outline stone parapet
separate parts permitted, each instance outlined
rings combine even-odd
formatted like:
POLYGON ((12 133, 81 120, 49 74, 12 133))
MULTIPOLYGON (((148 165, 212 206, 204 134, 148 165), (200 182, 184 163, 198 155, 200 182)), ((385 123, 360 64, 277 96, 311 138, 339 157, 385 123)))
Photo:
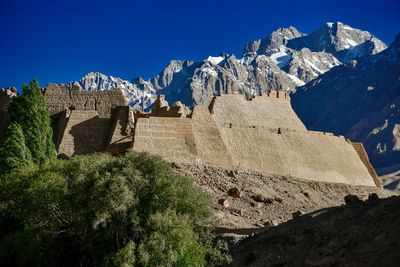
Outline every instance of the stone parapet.
POLYGON ((93 110, 97 111, 100 117, 111 117, 113 109, 119 106, 127 106, 127 103, 121 90, 119 89, 100 91, 83 91, 71 85, 59 84, 49 84, 45 91, 45 96, 50 115, 53 116, 62 112, 67 109, 74 110, 93 110))
POLYGON ((190 114, 190 110, 183 104, 179 101, 174 102, 171 108, 163 95, 158 95, 158 96, 150 113, 149 116, 164 117, 178 117, 185 118, 190 114))

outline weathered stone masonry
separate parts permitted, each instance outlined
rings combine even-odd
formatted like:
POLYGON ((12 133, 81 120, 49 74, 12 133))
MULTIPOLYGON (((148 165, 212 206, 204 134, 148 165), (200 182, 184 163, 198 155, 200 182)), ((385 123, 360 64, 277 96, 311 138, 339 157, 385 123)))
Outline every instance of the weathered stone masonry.
POLYGON ((117 153, 125 150, 132 145, 131 130, 133 127, 133 118, 125 99, 121 90, 101 91, 92 92, 82 91, 67 85, 60 85, 50 84, 46 89, 45 94, 46 100, 53 123, 53 127, 55 134, 56 147, 60 155, 69 156, 77 154, 81 154, 97 152, 107 150, 117 153))
POLYGON ((45 94, 53 118, 57 123, 57 145, 59 153, 67 156, 107 150, 117 154, 130 147, 137 151, 144 151, 157 154, 169 159, 180 161, 198 161, 230 168, 244 168, 277 175, 281 175, 326 182, 336 182, 359 185, 380 186, 379 181, 374 175, 364 150, 341 137, 334 136, 329 133, 308 131, 291 108, 289 96, 285 92, 271 91, 268 95, 258 96, 249 101, 241 95, 225 95, 214 97, 209 106, 202 105, 196 106, 191 112, 178 101, 170 107, 163 97, 159 96, 151 113, 133 113, 126 104, 121 91, 117 90, 98 92, 82 92, 64 85, 49 85, 45 94))
MULTIPOLYGON (((355 150, 352 145, 342 137, 337 137, 330 133, 308 131, 291 108, 289 96, 285 92, 271 91, 268 95, 258 96, 249 101, 241 95, 224 95, 214 98, 209 107, 203 106, 195 106, 193 112, 189 115, 177 118, 167 118, 159 117, 137 118, 133 150, 152 152, 174 160, 197 160, 208 163, 233 168, 244 168, 262 172, 327 182, 336 182, 361 185, 380 186, 379 181, 373 177, 369 170, 370 166, 366 154, 355 150), (361 162, 360 157, 367 159, 361 162)), ((162 107, 156 104, 152 114, 157 113, 157 109, 167 110, 165 102, 162 107)))

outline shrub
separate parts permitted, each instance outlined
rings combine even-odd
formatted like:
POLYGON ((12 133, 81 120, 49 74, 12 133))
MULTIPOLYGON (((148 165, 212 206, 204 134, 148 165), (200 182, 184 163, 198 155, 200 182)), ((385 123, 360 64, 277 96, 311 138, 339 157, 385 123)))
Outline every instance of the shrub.
POLYGON ((213 220, 209 197, 187 178, 172 171, 167 163, 159 157, 131 152, 117 158, 102 154, 74 157, 69 160, 57 160, 37 168, 28 168, 22 171, 6 175, 0 182, 0 261, 10 266, 45 265, 69 266, 75 265, 136 266, 204 266, 207 259, 213 263, 224 257, 211 246, 213 220))

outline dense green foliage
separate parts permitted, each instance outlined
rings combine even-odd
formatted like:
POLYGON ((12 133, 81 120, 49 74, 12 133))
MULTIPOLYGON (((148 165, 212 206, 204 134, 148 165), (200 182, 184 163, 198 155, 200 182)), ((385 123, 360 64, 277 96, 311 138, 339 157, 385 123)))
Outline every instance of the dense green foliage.
POLYGON ((14 128, 8 130, 5 136, 4 143, 9 146, 13 144, 17 147, 7 147, 8 151, 1 149, 0 159, 2 162, 2 172, 7 172, 11 170, 16 166, 12 165, 7 165, 7 161, 13 163, 13 160, 8 160, 7 158, 14 150, 16 154, 10 156, 16 158, 18 155, 20 147, 25 146, 29 149, 32 161, 37 164, 41 164, 53 159, 55 159, 56 155, 55 147, 52 139, 53 135, 50 118, 43 93, 37 81, 33 80, 29 85, 24 84, 21 95, 13 98, 9 106, 8 111, 10 117, 11 123, 9 127, 14 128), (23 139, 25 144, 17 143, 14 139, 16 135, 12 135, 8 134, 10 131, 15 133, 16 127, 14 123, 19 125, 18 131, 22 130, 22 136, 20 132, 18 132, 18 136, 19 140, 23 139))
POLYGON ((6 131, 4 140, 0 147, 0 266, 203 266, 207 263, 220 263, 226 260, 227 256, 211 246, 213 221, 209 197, 187 178, 172 171, 168 163, 157 157, 146 154, 128 153, 121 157, 112 157, 106 154, 98 154, 74 157, 68 160, 57 160, 53 142, 51 124, 43 93, 37 81, 33 81, 28 85, 24 85, 22 95, 12 99, 8 110, 11 121, 6 131))
POLYGON ((1 166, 5 169, 16 169, 27 165, 32 164, 32 157, 30 151, 27 146, 26 143, 22 128, 19 124, 15 122, 11 122, 5 132, 5 136, 7 137, 2 144, 0 148, 0 156, 1 154, 0 162, 1 166))
POLYGON ((46 165, 25 167, 18 172, 8 173, 0 181, 0 264, 11 266, 165 266, 205 266, 207 259, 210 263, 223 259, 223 255, 211 247, 211 229, 213 221, 209 197, 194 184, 191 180, 174 172, 167 163, 159 157, 146 154, 128 153, 121 157, 114 157, 104 154, 74 157, 69 160, 55 160, 46 165))

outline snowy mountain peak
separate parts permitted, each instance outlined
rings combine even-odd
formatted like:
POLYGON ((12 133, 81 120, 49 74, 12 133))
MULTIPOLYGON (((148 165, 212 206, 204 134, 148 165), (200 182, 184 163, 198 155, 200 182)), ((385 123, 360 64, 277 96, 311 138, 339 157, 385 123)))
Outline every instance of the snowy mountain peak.
POLYGON ((287 47, 295 50, 299 50, 303 48, 307 48, 314 52, 326 52, 331 54, 341 61, 342 63, 346 63, 356 58, 380 52, 388 47, 380 40, 371 34, 369 32, 354 28, 341 22, 328 22, 317 29, 308 35, 288 41, 287 47))
POLYGON ((106 90, 110 90, 114 88, 127 89, 133 88, 134 86, 129 82, 120 78, 111 76, 108 76, 99 72, 90 72, 85 75, 79 80, 79 84, 83 90, 91 91, 102 90, 100 91, 106 90))
POLYGON ((264 39, 260 39, 247 43, 244 49, 243 55, 255 53, 258 54, 270 54, 274 52, 277 52, 282 45, 286 46, 289 40, 305 36, 305 34, 299 31, 295 27, 291 26, 288 28, 279 28, 271 33, 269 36, 264 39))
POLYGON ((336 26, 341 25, 345 25, 341 22, 337 21, 338 22, 327 22, 327 23, 322 26, 324 26, 328 28, 338 27, 336 26))
POLYGON ((300 37, 305 35, 305 34, 297 30, 298 29, 293 26, 289 26, 291 27, 285 28, 281 27, 271 33, 271 37, 273 35, 282 35, 284 39, 289 40, 291 39, 300 37))
POLYGON ((126 99, 130 106, 138 109, 142 108, 142 103, 144 102, 146 106, 151 104, 153 100, 151 95, 146 94, 136 85, 126 80, 120 78, 107 75, 103 74, 99 72, 89 72, 82 77, 79 81, 75 81, 70 84, 81 87, 81 90, 90 91, 101 91, 117 89, 121 89, 126 99))
MULTIPOLYGON (((215 94, 226 93, 240 93, 248 95, 254 95, 272 89, 291 91, 317 78, 322 74, 343 63, 347 63, 357 58, 373 54, 385 49, 386 45, 368 32, 353 28, 340 22, 327 22, 308 35, 291 26, 287 28, 279 28, 271 33, 268 37, 248 43, 241 58, 237 59, 234 55, 224 53, 217 56, 210 56, 203 60, 196 62, 185 60, 172 60, 155 76, 148 80, 139 77, 129 81, 95 72, 87 73, 77 84, 84 90, 109 90, 115 88, 119 88, 123 90, 125 96, 132 107, 142 108, 142 101, 146 108, 151 104, 157 94, 164 94, 169 102, 179 100, 189 107, 194 104, 207 103, 215 94)), ((393 53, 398 50, 391 49, 393 53)))
POLYGON ((215 65, 217 65, 225 59, 225 58, 221 56, 215 57, 210 56, 205 60, 215 65))

